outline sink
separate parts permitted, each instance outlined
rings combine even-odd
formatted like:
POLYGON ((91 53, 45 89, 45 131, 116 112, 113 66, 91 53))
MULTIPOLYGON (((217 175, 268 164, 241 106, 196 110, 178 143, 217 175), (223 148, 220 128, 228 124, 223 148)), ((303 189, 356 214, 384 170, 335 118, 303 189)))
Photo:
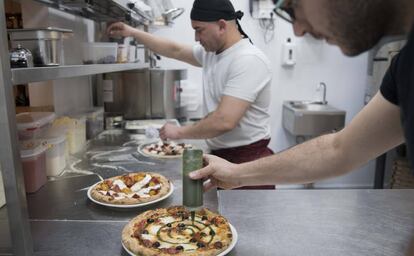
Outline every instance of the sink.
POLYGON ((288 132, 295 136, 317 136, 335 131, 341 130, 344 127, 345 123, 346 112, 323 102, 307 101, 285 101, 283 105, 283 126, 288 132))

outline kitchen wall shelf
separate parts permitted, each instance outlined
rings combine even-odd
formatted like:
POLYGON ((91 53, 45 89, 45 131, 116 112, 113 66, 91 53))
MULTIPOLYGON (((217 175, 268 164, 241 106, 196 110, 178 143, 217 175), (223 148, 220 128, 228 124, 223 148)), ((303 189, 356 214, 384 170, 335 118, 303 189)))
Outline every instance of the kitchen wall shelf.
POLYGON ((130 70, 149 68, 149 63, 128 63, 126 64, 103 64, 81 65, 56 66, 54 67, 43 67, 27 68, 11 69, 12 75, 12 81, 13 85, 26 84, 32 82, 37 82, 44 81, 83 76, 123 71, 130 70))
POLYGON ((97 1, 91 0, 35 0, 37 1, 59 10, 100 22, 123 21, 131 24, 132 25, 147 25, 153 21, 153 17, 148 13, 134 4, 130 4, 135 1, 121 0, 101 0, 97 1))

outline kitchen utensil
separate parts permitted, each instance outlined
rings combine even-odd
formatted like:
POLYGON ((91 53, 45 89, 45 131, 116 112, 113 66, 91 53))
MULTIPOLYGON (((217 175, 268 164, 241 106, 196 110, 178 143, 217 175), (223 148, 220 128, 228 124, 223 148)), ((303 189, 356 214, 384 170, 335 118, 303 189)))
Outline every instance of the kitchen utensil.
POLYGON ((23 48, 19 43, 16 48, 12 49, 10 53, 10 62, 11 68, 22 68, 33 67, 33 58, 32 54, 29 49, 23 48))

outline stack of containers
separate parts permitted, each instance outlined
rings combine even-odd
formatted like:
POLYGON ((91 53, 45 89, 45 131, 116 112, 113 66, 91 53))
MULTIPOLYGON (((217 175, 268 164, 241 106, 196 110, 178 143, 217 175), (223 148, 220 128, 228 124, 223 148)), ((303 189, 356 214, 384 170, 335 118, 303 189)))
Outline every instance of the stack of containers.
POLYGON ((49 128, 57 116, 51 112, 31 112, 29 113, 25 113, 17 114, 16 117, 17 124, 18 134, 20 140, 28 140, 32 139, 37 138, 49 128))
POLYGON ((46 158, 46 176, 57 176, 61 174, 64 169, 66 165, 66 160, 68 157, 69 153, 68 149, 66 145, 66 130, 57 128, 51 128, 42 136, 42 140, 47 143, 46 158))
POLYGON ((47 146, 44 142, 37 140, 31 140, 29 141, 22 141, 20 145, 20 152, 24 177, 25 187, 27 193, 33 193, 37 191, 46 183, 47 179, 45 170, 46 168, 46 152, 47 146))
POLYGON ((60 128, 66 130, 66 136, 68 148, 70 154, 74 154, 80 152, 86 143, 86 117, 83 115, 78 115, 74 116, 68 117, 67 116, 56 119, 53 124, 53 128, 60 128))

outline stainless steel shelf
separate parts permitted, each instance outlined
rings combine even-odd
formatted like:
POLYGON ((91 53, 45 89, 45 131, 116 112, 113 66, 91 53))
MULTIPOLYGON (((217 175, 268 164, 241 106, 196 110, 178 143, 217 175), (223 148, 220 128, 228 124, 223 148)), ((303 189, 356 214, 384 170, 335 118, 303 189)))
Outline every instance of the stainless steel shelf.
POLYGON ((74 65, 51 67, 19 68, 21 69, 11 69, 12 75, 12 81, 13 85, 22 84, 26 84, 32 82, 37 82, 67 78, 77 77, 97 74, 115 72, 138 69, 150 68, 148 63, 128 63, 126 64, 103 64, 81 65, 74 65))
POLYGON ((134 26, 139 25, 147 25, 153 21, 152 13, 148 13, 140 9, 134 5, 129 5, 130 1, 124 0, 101 0, 97 1, 85 0, 35 0, 37 1, 64 12, 83 17, 100 22, 123 21, 134 26))

